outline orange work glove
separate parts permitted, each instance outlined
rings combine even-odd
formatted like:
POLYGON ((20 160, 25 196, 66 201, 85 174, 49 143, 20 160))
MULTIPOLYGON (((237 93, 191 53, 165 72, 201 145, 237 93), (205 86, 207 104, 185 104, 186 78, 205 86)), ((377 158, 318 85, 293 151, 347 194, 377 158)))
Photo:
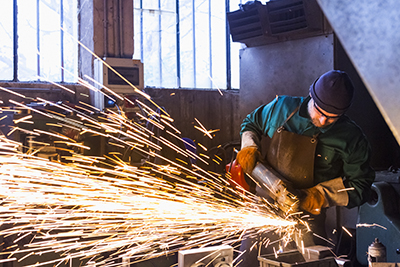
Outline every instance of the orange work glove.
POLYGON ((241 166, 245 173, 251 173, 255 166, 257 161, 261 160, 261 154, 257 147, 253 146, 249 147, 245 147, 241 149, 238 153, 236 158, 238 162, 241 166))
POLYGON ((325 200, 324 195, 316 188, 314 187, 306 189, 302 192, 306 194, 305 195, 300 201, 300 209, 301 209, 314 215, 319 215, 320 213, 325 200))

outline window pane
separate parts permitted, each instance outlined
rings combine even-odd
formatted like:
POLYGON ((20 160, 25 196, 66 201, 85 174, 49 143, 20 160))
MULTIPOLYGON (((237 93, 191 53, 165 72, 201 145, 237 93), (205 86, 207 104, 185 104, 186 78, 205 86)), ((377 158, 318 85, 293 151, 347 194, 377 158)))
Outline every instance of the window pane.
POLYGON ((0 46, 0 80, 13 80, 13 1, 4 1, 1 6, 2 11, 2 15, 0 17, 0 41, 1 39, 0 46))
POLYGON ((159 6, 158 1, 160 0, 142 0, 143 8, 144 9, 151 9, 158 10, 159 8, 159 6))
POLYGON ((162 13, 161 24, 161 54, 162 60, 161 62, 162 66, 161 87, 168 88, 175 88, 178 86, 177 81, 177 64, 176 41, 176 13, 169 11, 164 11, 163 9, 162 13))
POLYGON ((181 87, 192 88, 194 87, 194 72, 193 45, 193 5, 192 0, 179 0, 180 6, 179 5, 180 10, 180 41, 181 77, 181 87))
POLYGON ((64 45, 63 49, 64 57, 63 55, 64 63, 64 70, 65 68, 64 77, 64 81, 69 82, 77 82, 78 66, 78 45, 76 41, 78 38, 77 32, 78 28, 77 11, 77 0, 63 0, 64 2, 63 6, 64 18, 64 22, 63 26, 64 32, 64 45))
MULTIPOLYGON (((134 4, 134 51, 133 58, 136 59, 142 60, 141 49, 142 49, 141 44, 141 36, 142 32, 141 25, 141 20, 142 12, 139 5, 139 0, 136 0, 134 4)), ((146 70, 146 66, 144 66, 145 72, 146 70)))
POLYGON ((61 4, 61 0, 40 0, 37 7, 37 1, 25 0, 18 0, 18 81, 29 81, 38 79, 38 75, 46 80, 51 80, 57 82, 61 81, 62 65, 62 60, 64 60, 64 81, 71 82, 76 82, 78 65, 78 45, 76 41, 77 37, 77 0, 63 0, 63 19, 64 21, 61 29, 61 17, 60 12, 61 4), (61 43, 61 37, 62 29, 64 29, 63 46, 61 43), (37 14, 39 14, 39 21, 37 21, 37 14), (63 51, 64 57, 60 56, 63 51))
POLYGON ((242 45, 241 43, 233 42, 231 40, 231 88, 234 89, 239 89, 240 87, 240 78, 239 65, 240 65, 239 58, 240 60, 239 53, 240 48, 241 50, 242 45))
MULTIPOLYGON (((234 89, 238 89, 240 88, 240 84, 239 63, 240 65, 239 58, 239 50, 241 49, 242 45, 241 43, 236 42, 232 42, 232 39, 231 41, 231 88, 234 89)), ((234 11, 239 9, 239 4, 244 4, 248 1, 236 0, 230 0, 230 11, 234 11)))
POLYGON ((36 16, 37 12, 36 1, 28 0, 18 0, 18 68, 18 80, 22 81, 37 80, 37 67, 38 61, 37 38, 37 25, 36 16))
POLYGON ((149 85, 159 87, 160 85, 160 45, 159 16, 160 18, 159 12, 154 12, 144 11, 143 14, 143 60, 145 72, 144 71, 146 85, 149 85))
POLYGON ((198 88, 211 88, 210 71, 210 35, 209 12, 209 1, 201 0, 195 0, 195 44, 196 66, 196 82, 195 86, 198 88))
POLYGON ((42 0, 39 4, 39 10, 40 44, 39 48, 40 60, 40 76, 53 81, 61 81, 61 35, 60 22, 60 1, 48 1, 42 0))
POLYGON ((175 13, 176 7, 176 0, 161 0, 161 10, 170 12, 175 13))
POLYGON ((225 1, 211 1, 212 6, 211 13, 211 24, 212 26, 211 31, 212 35, 211 39, 212 51, 212 78, 213 82, 212 84, 212 88, 227 89, 226 64, 226 32, 225 9, 225 1))

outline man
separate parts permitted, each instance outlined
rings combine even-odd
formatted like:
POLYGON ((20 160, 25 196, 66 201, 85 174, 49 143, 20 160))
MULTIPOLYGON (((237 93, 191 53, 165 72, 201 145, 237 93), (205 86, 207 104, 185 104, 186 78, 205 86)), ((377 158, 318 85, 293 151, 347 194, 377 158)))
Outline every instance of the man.
MULTIPOLYGON (((361 205, 368 199, 375 174, 369 164, 370 152, 370 145, 361 130, 345 113, 352 103, 354 92, 353 84, 345 72, 332 70, 319 77, 310 87, 309 96, 305 97, 298 97, 280 96, 268 104, 261 106, 248 115, 244 120, 241 127, 241 148, 236 159, 246 173, 251 173, 257 161, 261 160, 260 140, 263 135, 271 138, 270 146, 266 154, 266 162, 292 183, 295 188, 300 190, 304 195, 300 196, 300 209, 315 216, 312 226, 313 231, 320 235, 324 235, 325 209, 332 206, 343 206, 350 208, 361 205)), ((249 264, 244 266, 253 266, 249 264)))

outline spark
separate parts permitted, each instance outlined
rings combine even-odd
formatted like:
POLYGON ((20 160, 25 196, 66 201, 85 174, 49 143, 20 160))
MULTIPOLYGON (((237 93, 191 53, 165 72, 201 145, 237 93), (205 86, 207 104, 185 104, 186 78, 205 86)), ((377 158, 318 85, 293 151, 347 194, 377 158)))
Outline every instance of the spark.
POLYGON ((201 123, 197 118, 194 118, 196 122, 201 126, 199 127, 195 125, 194 128, 198 129, 199 130, 209 137, 211 140, 212 138, 211 134, 213 130, 208 131, 201 123))
POLYGON ((349 187, 351 188, 346 188, 337 190, 337 192, 349 191, 354 190, 356 189, 353 187, 349 187))
POLYGON ((353 237, 353 236, 348 229, 343 226, 342 225, 342 229, 351 237, 353 237))
POLYGON ((39 76, 36 77, 40 80, 43 80, 52 84, 58 87, 59 87, 64 90, 72 94, 74 94, 76 93, 72 90, 66 87, 52 81, 43 77, 39 76))
POLYGON ((24 95, 20 94, 6 88, 0 86, 0 90, 6 91, 7 92, 18 96, 22 98, 26 98, 24 95))
POLYGON ((17 120, 14 120, 14 124, 17 124, 24 121, 31 119, 33 116, 32 115, 28 115, 28 116, 23 117, 17 120))
POLYGON ((360 224, 356 224, 356 227, 379 227, 385 230, 387 230, 387 228, 378 224, 375 223, 371 224, 364 223, 360 224))
POLYGON ((206 148, 208 147, 206 147, 200 143, 198 143, 199 148, 200 147, 205 151, 209 150, 206 148))
POLYGON ((210 80, 211 80, 214 85, 216 85, 217 89, 221 96, 223 96, 223 94, 221 90, 216 83, 213 78, 209 75, 208 76, 210 80))
POLYGON ((114 96, 121 100, 125 99, 124 98, 118 94, 116 93, 112 90, 100 83, 94 79, 88 76, 89 75, 84 75, 85 78, 91 81, 97 85, 101 88, 112 94, 114 96))
POLYGON ((315 235, 316 237, 321 239, 322 240, 323 240, 333 246, 335 246, 335 244, 327 239, 315 233, 313 233, 314 237, 315 235))

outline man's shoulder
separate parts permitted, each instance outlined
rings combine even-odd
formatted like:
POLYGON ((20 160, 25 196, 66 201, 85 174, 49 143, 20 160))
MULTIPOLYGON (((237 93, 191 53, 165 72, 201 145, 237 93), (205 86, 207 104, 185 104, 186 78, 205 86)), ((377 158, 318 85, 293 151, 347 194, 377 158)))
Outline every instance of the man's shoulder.
POLYGON ((294 108, 298 106, 304 101, 304 97, 292 96, 285 95, 281 95, 276 97, 276 103, 277 107, 281 108, 288 109, 294 108))

